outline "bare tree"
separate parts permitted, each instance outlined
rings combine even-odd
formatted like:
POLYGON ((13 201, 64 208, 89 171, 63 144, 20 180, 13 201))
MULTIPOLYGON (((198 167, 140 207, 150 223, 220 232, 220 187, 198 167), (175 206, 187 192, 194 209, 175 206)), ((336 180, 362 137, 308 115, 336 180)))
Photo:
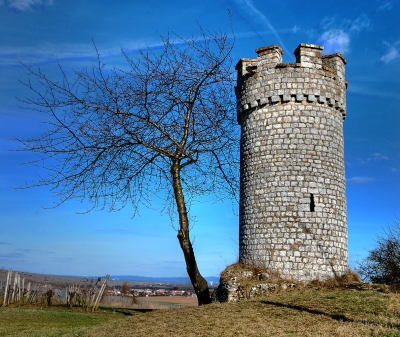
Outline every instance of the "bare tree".
POLYGON ((20 140, 22 149, 38 153, 39 158, 35 165, 46 168, 49 172, 32 185, 49 185, 60 204, 70 199, 89 200, 94 208, 118 210, 131 203, 135 211, 141 205, 150 206, 154 195, 161 196, 167 204, 171 201, 178 216, 177 236, 186 262, 187 271, 198 298, 199 305, 210 302, 208 286, 198 269, 191 241, 188 208, 191 202, 198 196, 213 195, 220 199, 236 195, 238 180, 238 134, 234 112, 232 65, 230 55, 234 44, 225 33, 207 33, 201 30, 200 37, 185 39, 175 35, 162 38, 162 48, 141 50, 139 57, 132 57, 123 51, 129 70, 112 68, 103 63, 96 48, 97 58, 87 70, 75 71, 72 77, 59 65, 61 77, 52 79, 38 68, 26 67, 33 80, 24 84, 33 92, 33 96, 21 100, 32 109, 49 115, 46 121, 50 126, 39 138, 20 140))
POLYGON ((391 285, 394 290, 400 289, 400 219, 398 219, 388 226, 383 235, 377 236, 377 247, 369 251, 368 255, 358 266, 357 270, 364 279, 369 280, 375 283, 379 283, 391 285))
POLYGON ((131 293, 130 288, 127 282, 123 282, 121 289, 121 293, 123 296, 131 293))

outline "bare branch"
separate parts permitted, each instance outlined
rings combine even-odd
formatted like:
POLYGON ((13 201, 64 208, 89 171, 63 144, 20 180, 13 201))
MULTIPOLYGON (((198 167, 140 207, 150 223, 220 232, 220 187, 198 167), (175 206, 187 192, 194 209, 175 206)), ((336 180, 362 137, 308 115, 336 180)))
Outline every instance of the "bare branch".
POLYGON ((38 159, 32 163, 47 169, 48 173, 31 186, 47 185, 58 199, 58 205, 71 199, 88 200, 94 208, 118 210, 130 203, 136 212, 141 205, 150 206, 155 195, 165 196, 167 210, 173 204, 179 221, 178 238, 185 257, 188 272, 201 304, 209 301, 207 283, 201 276, 197 268, 190 237, 189 212, 190 202, 198 197, 212 195, 217 199, 235 198, 238 190, 238 129, 236 125, 235 102, 232 88, 234 80, 230 55, 233 45, 226 34, 205 32, 200 26, 200 37, 184 38, 172 33, 162 38, 164 48, 140 50, 139 57, 132 57, 122 51, 129 68, 123 70, 109 67, 101 61, 100 54, 95 44, 96 58, 88 69, 76 70, 71 78, 59 63, 59 76, 52 80, 38 68, 26 67, 32 80, 23 84, 31 90, 32 96, 21 100, 28 107, 41 114, 47 114, 45 132, 38 138, 20 140, 21 149, 38 153, 38 159))

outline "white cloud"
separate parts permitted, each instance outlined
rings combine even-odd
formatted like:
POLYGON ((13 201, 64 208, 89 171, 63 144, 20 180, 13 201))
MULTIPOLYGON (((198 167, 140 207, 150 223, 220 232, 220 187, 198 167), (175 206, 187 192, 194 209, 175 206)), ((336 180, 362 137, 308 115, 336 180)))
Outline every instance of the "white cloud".
POLYGON ((349 34, 340 29, 333 29, 325 32, 322 35, 317 41, 317 43, 323 45, 325 53, 330 53, 339 52, 344 54, 349 51, 350 39, 349 34))
POLYGON ((371 177, 365 176, 354 176, 356 177, 351 177, 353 178, 346 179, 347 183, 361 184, 374 182, 376 179, 371 177))
POLYGON ((381 62, 385 63, 385 64, 390 62, 400 57, 400 53, 398 49, 393 46, 390 46, 388 52, 383 55, 380 59, 381 62))
POLYGON ((324 47, 325 53, 332 53, 337 52, 344 53, 350 53, 350 44, 351 40, 356 34, 369 29, 371 26, 370 20, 367 15, 362 14, 355 19, 341 18, 340 20, 337 16, 325 17, 320 24, 322 33, 315 43, 325 46, 324 47))
POLYGON ((19 11, 23 11, 28 10, 38 5, 41 6, 51 5, 53 2, 53 0, 7 0, 7 4, 9 8, 15 10, 19 11))

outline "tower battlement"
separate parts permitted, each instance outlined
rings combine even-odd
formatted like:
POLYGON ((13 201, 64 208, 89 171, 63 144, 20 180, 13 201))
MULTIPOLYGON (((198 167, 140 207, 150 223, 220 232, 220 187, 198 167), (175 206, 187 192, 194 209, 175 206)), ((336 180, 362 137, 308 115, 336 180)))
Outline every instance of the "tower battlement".
POLYGON ((257 59, 243 58, 237 63, 236 68, 238 77, 236 90, 237 100, 238 122, 243 113, 250 109, 267 105, 279 104, 291 102, 303 102, 320 104, 334 107, 345 118, 346 94, 347 82, 344 77, 346 60, 341 54, 337 53, 322 56, 323 46, 302 43, 295 49, 296 63, 282 63, 283 50, 277 45, 263 47, 256 50, 258 55, 257 59), (242 87, 245 81, 247 86, 242 87))
POLYGON ((283 50, 277 44, 256 49, 257 58, 243 58, 236 64, 237 76, 236 96, 238 121, 241 126, 241 183, 239 213, 239 258, 241 262, 261 264, 285 277, 305 281, 327 278, 345 273, 347 269, 347 223, 344 166, 343 123, 346 113, 346 101, 345 58, 340 54, 322 55, 323 46, 302 43, 295 49, 296 63, 282 63, 283 50))

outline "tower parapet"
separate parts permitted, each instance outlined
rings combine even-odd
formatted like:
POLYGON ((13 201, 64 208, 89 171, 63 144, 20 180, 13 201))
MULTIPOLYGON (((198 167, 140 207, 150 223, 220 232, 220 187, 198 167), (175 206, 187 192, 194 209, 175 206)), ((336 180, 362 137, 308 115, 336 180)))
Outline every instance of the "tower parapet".
POLYGON ((321 52, 324 47, 311 44, 302 43, 295 49, 296 63, 282 63, 283 50, 277 45, 263 47, 256 50, 258 54, 258 59, 241 59, 236 66, 238 73, 237 87, 236 88, 238 109, 238 121, 244 111, 267 104, 286 103, 293 99, 298 102, 304 101, 311 102, 316 101, 321 104, 332 106, 340 112, 344 119, 346 115, 346 91, 347 83, 344 78, 346 59, 339 53, 323 56, 321 52), (242 87, 245 81, 247 86, 242 87))
POLYGON ((239 213, 239 260, 246 263, 260 263, 286 277, 305 281, 343 274, 347 269, 347 223, 344 170, 343 129, 342 123, 346 115, 346 103, 345 58, 340 54, 322 55, 323 46, 302 43, 295 49, 296 63, 282 63, 283 50, 277 45, 267 46, 256 50, 258 57, 254 59, 242 58, 236 66, 238 76, 236 89, 238 122, 241 126, 241 189, 239 213))

